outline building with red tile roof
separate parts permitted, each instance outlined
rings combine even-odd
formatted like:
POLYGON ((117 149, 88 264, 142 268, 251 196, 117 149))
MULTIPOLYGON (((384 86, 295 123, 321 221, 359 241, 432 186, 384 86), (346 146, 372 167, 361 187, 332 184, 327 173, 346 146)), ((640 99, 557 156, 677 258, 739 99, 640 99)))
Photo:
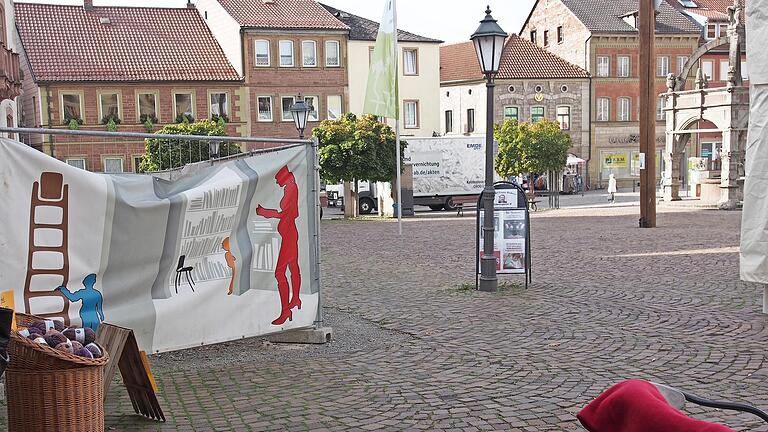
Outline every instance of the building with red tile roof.
POLYGON ((296 137, 297 133, 294 127, 289 109, 300 94, 314 108, 310 114, 307 133, 323 120, 336 118, 349 110, 348 85, 348 61, 347 44, 349 37, 349 27, 335 17, 321 5, 313 0, 197 0, 195 5, 235 69, 244 77, 244 85, 248 94, 250 133, 256 136, 273 136, 296 137))
MULTIPOLYGON (((24 73, 24 92, 22 97, 23 125, 27 127, 66 127, 73 125, 86 130, 104 130, 111 120, 119 125, 119 131, 145 132, 182 119, 226 118, 229 135, 247 134, 247 98, 241 89, 243 80, 229 61, 199 13, 193 8, 94 7, 91 0, 85 0, 82 6, 72 6, 26 3, 15 3, 17 36, 22 48, 22 69, 24 73)), ((144 152, 144 141, 83 145, 75 140, 57 136, 55 144, 50 136, 28 136, 25 141, 68 163, 88 170, 117 172, 138 170, 137 160, 144 152)))
MULTIPOLYGON (((588 160, 587 182, 593 187, 605 187, 610 173, 618 178, 619 187, 628 188, 639 178, 640 156, 636 137, 639 133, 639 47, 638 18, 639 0, 537 0, 520 33, 521 37, 588 71, 592 77, 590 107, 584 111, 590 119, 588 152, 581 157, 588 160)), ((656 16, 656 78, 655 87, 658 94, 665 92, 667 74, 680 72, 700 44, 701 28, 694 20, 673 5, 679 0, 663 0, 656 16)), ((661 160, 665 142, 665 128, 663 111, 659 108, 657 116, 657 160, 661 160)))
MULTIPOLYGON (((22 90, 22 76, 18 43, 14 36, 14 30, 12 25, 7 25, 14 22, 13 0, 5 0, 0 2, 0 23, 4 24, 0 30, 0 126, 7 127, 17 127, 19 117, 17 99, 22 90)), ((5 137, 17 138, 14 134, 1 134, 5 137)))
MULTIPOLYGON (((499 73, 496 77, 494 123, 499 123, 512 119, 523 122, 535 122, 545 119, 559 122, 562 129, 570 135, 573 141, 572 153, 582 157, 588 153, 590 75, 585 70, 514 34, 506 40, 499 73)), ((481 72, 475 49, 471 41, 441 46, 440 61, 442 132, 446 135, 485 135, 486 109, 486 93, 485 80, 481 72)))

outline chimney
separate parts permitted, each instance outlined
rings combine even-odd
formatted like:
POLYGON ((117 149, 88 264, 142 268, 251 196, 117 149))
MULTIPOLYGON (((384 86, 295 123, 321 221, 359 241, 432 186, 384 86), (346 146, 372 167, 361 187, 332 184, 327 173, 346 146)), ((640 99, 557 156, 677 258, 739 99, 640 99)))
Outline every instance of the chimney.
POLYGON ((195 9, 196 7, 192 0, 188 0, 187 3, 186 7, 189 9, 195 9))
POLYGON ((88 11, 92 11, 94 8, 93 4, 93 0, 84 0, 83 2, 83 6, 84 10, 88 11))

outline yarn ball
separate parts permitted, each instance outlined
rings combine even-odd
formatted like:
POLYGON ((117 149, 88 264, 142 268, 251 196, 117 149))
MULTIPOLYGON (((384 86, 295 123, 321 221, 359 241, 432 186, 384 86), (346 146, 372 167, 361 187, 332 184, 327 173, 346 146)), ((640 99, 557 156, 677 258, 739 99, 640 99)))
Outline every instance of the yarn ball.
POLYGON ((55 330, 49 330, 44 337, 48 345, 52 347, 55 347, 64 342, 68 342, 68 339, 64 335, 59 332, 55 330))
POLYGON ((40 330, 43 335, 50 329, 54 329, 60 332, 65 329, 63 322, 58 320, 40 320, 32 323, 30 327, 35 327, 40 330))
POLYGON ((73 350, 76 352, 80 349, 85 347, 79 342, 77 341, 70 341, 73 347, 73 350))
POLYGON ((66 341, 56 345, 55 349, 61 351, 71 354, 75 353, 74 352, 72 344, 70 341, 66 341))
POLYGON ((42 336, 46 333, 45 332, 36 327, 30 327, 26 329, 30 334, 35 334, 41 336, 42 336))
POLYGON ((47 346, 48 344, 45 338, 41 337, 37 337, 38 338, 34 339, 34 342, 42 345, 46 345, 47 346))
POLYGON ((95 357, 94 356, 92 352, 88 349, 84 347, 80 349, 75 351, 74 354, 78 356, 87 358, 91 359, 95 357))
POLYGON ((79 342, 84 345, 86 345, 95 341, 96 333, 90 328, 73 328, 64 329, 63 334, 71 341, 75 341, 79 342))
POLYGON ((95 358, 100 358, 103 356, 102 351, 100 347, 94 343, 90 343, 90 344, 85 345, 85 349, 89 350, 92 354, 94 359, 95 358))

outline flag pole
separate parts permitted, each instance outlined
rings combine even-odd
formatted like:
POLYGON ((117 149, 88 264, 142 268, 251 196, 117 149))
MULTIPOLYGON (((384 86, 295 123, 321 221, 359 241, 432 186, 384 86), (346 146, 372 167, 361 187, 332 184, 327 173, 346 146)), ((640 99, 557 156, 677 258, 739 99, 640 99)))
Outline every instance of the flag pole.
MULTIPOLYGON (((395 120, 395 132, 396 138, 395 147, 396 169, 396 203, 398 223, 398 229, 399 235, 402 235, 402 207, 401 184, 400 129, 400 122, 399 120, 400 114, 395 120)), ((399 88, 399 66, 398 37, 399 35, 397 21, 397 17, 396 0, 392 0, 394 33, 393 40, 393 47, 395 58, 394 64, 395 70, 395 83, 396 89, 399 88)), ((400 105, 399 91, 397 91, 396 103, 398 104, 397 112, 400 111, 399 105, 400 105)))

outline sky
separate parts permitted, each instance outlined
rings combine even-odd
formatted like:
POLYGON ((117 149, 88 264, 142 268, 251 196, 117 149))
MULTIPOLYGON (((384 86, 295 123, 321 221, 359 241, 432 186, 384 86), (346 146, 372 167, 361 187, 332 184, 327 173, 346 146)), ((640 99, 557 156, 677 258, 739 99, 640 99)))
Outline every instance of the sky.
MULTIPOLYGON (((510 34, 519 32, 535 0, 399 0, 397 4, 398 12, 398 27, 416 34, 449 42, 466 42, 484 17, 485 6, 490 5, 494 16, 505 31, 510 34)), ((384 0, 321 0, 326 4, 378 22, 383 12, 384 0)), ((94 0, 95 6, 151 6, 182 7, 186 5, 186 0, 94 0)), ((82 4, 81 0, 15 0, 19 2, 54 3, 59 4, 82 4)))

